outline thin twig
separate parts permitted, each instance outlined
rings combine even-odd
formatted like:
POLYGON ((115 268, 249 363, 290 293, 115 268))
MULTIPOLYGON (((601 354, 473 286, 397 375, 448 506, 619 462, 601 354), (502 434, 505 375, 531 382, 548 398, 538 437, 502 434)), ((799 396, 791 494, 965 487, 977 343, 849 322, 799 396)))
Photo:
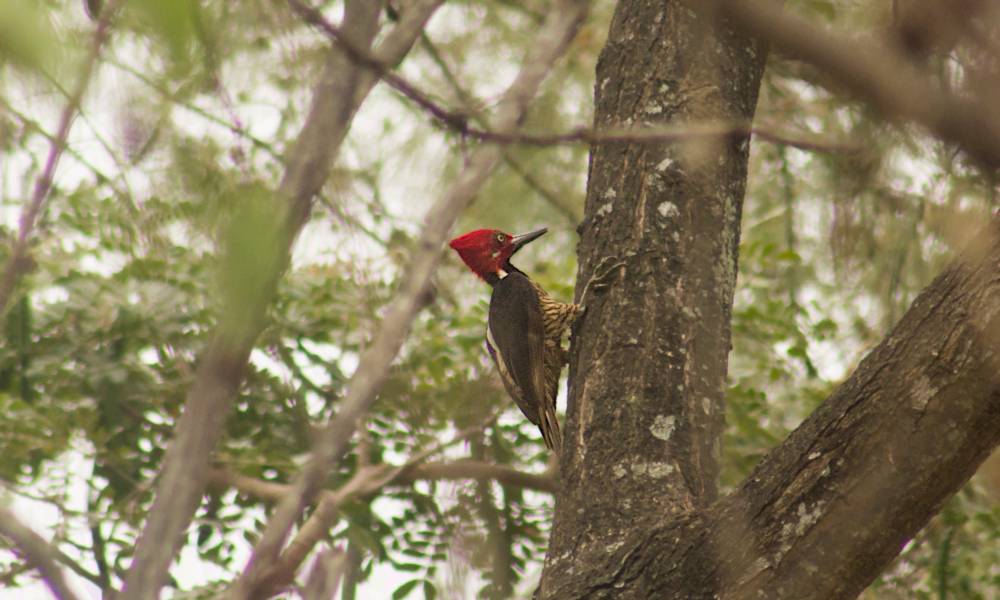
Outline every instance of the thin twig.
POLYGON ((191 102, 183 100, 180 96, 133 67, 115 59, 109 59, 107 63, 131 75, 155 91, 166 99, 183 108, 215 124, 226 128, 235 134, 249 141, 256 147, 264 151, 272 158, 281 163, 285 162, 284 156, 275 149, 273 145, 249 132, 238 119, 234 123, 211 113, 191 102))
MULTIPOLYGON (((505 148, 503 152, 503 159, 512 172, 519 176, 526 185, 565 217, 570 224, 574 225, 582 219, 582 202, 572 204, 563 199, 560 195, 550 190, 521 164, 510 149, 505 148)), ((421 36, 421 44, 436 65, 464 108, 470 110, 479 103, 464 89, 451 69, 435 45, 426 33, 421 36)), ((473 117, 481 127, 485 125, 484 116, 474 112, 473 117)))
POLYGON ((75 86, 61 113, 58 126, 50 145, 45 164, 35 183, 31 199, 20 215, 17 237, 10 252, 9 258, 0 282, 0 314, 4 313, 18 279, 29 268, 28 241, 39 215, 43 210, 51 188, 56 168, 66 146, 69 132, 104 46, 109 36, 111 22, 117 11, 117 3, 112 3, 102 15, 95 27, 89 52, 84 62, 75 86))
MULTIPOLYGON (((36 132, 51 143, 58 144, 57 136, 48 132, 35 120, 26 114, 20 111, 12 105, 4 98, 0 98, 0 103, 3 107, 5 112, 14 116, 27 128, 36 132)), ((69 146, 65 146, 65 152, 71 156, 82 166, 87 169, 100 181, 112 182, 112 177, 102 171, 78 152, 69 146)))
POLYGON ((857 152, 862 149, 857 145, 805 139, 739 122, 692 123, 670 126, 597 129, 581 126, 563 132, 537 133, 522 131, 501 131, 470 125, 472 118, 467 112, 452 110, 439 104, 414 84, 391 70, 375 56, 345 39, 342 31, 330 22, 317 10, 298 0, 288 0, 294 9, 343 48, 350 59, 376 73, 391 87, 412 101, 434 118, 438 124, 460 135, 484 142, 502 145, 518 144, 542 147, 575 144, 594 145, 620 143, 641 143, 656 144, 685 141, 707 137, 754 136, 769 142, 817 152, 857 152))
POLYGON ((58 551, 28 527, 23 524, 13 512, 6 508, 0 507, 0 536, 9 539, 26 561, 39 571, 45 583, 57 598, 65 600, 75 600, 78 596, 69 588, 61 569, 56 565, 58 551))

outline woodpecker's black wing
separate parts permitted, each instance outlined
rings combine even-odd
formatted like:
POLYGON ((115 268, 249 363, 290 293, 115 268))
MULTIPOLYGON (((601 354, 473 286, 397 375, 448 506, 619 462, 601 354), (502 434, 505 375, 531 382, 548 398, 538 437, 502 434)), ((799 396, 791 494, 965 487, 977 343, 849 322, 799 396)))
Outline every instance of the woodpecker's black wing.
POLYGON ((544 376, 544 322, 537 291, 525 275, 515 271, 495 283, 490 303, 487 341, 490 352, 496 363, 505 387, 527 418, 536 425, 540 425, 539 412, 544 406, 545 383, 544 376))

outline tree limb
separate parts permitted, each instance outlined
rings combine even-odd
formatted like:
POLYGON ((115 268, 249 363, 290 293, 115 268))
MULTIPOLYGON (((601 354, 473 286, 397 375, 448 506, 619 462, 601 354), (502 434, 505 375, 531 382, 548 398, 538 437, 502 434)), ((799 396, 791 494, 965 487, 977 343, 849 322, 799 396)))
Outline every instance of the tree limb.
POLYGON ((528 473, 509 466, 477 461, 469 459, 443 463, 424 463, 406 470, 399 478, 398 483, 408 483, 420 480, 453 480, 476 479, 491 479, 506 486, 522 488, 554 493, 558 490, 558 480, 550 473, 540 474, 528 473))
MULTIPOLYGON (((544 492, 555 493, 558 488, 558 481, 549 473, 540 474, 524 472, 509 466, 468 459, 462 459, 458 461, 421 463, 402 469, 397 477, 386 485, 408 485, 420 480, 437 481, 450 481, 484 479, 491 479, 507 486, 534 490, 544 492)), ((243 494, 269 502, 276 502, 292 491, 291 485, 267 481, 239 474, 224 468, 213 468, 209 474, 210 485, 218 487, 231 487, 243 494)), ((324 490, 321 495, 339 493, 324 490)))
POLYGON ((348 555, 341 550, 328 550, 320 552, 315 561, 302 594, 304 600, 325 600, 332 599, 335 594, 348 563, 348 555))
MULTIPOLYGON (((341 506, 346 502, 360 496, 368 496, 397 481, 404 472, 420 464, 429 457, 481 430, 494 421, 500 414, 496 413, 481 423, 465 428, 448 441, 434 444, 415 453, 402 465, 383 464, 370 466, 359 461, 360 466, 349 481, 335 492, 321 492, 319 504, 304 524, 300 527, 296 536, 276 560, 254 580, 257 584, 251 594, 257 597, 265 597, 276 593, 291 584, 299 567, 318 542, 325 537, 336 520, 341 506)), ((282 498, 295 492, 294 486, 282 486, 282 498)), ((260 490, 274 491, 273 487, 258 486, 260 490)))
POLYGON ((709 3, 735 26, 770 43, 779 51, 821 69, 824 74, 889 117, 897 116, 921 124, 942 140, 958 144, 976 159, 991 167, 1000 166, 1000 114, 995 99, 961 96, 929 83, 928 78, 901 54, 897 46, 876 40, 866 43, 852 37, 820 29, 805 20, 782 11, 779 4, 765 1, 715 0, 709 3))
MULTIPOLYGON (((297 0, 288 0, 310 22, 317 26, 332 39, 340 42, 352 60, 380 75, 388 85, 426 111, 442 126, 457 133, 480 141, 502 145, 517 144, 536 146, 550 146, 580 143, 590 145, 627 143, 631 142, 651 144, 695 140, 702 138, 727 137, 742 138, 750 134, 772 143, 818 152, 860 152, 860 146, 815 139, 806 139, 764 128, 751 126, 750 122, 689 122, 679 125, 618 128, 592 128, 580 126, 564 132, 536 133, 521 130, 513 131, 501 131, 469 125, 470 115, 463 111, 455 111, 441 105, 405 78, 388 70, 384 63, 372 54, 344 39, 343 33, 318 11, 297 0)), ((456 87, 456 92, 463 96, 463 91, 456 87)), ((566 210, 556 203, 557 209, 566 210)))

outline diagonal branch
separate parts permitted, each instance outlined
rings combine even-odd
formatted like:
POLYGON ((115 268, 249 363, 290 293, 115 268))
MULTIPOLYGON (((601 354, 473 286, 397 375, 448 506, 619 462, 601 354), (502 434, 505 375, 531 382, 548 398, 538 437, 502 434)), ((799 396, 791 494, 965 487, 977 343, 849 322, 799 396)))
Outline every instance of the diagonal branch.
MULTIPOLYGON (((839 153, 858 152, 861 148, 854 144, 845 144, 816 139, 803 138, 761 127, 753 127, 749 121, 690 123, 678 125, 613 128, 592 128, 581 126, 563 132, 535 133, 521 130, 497 131, 484 124, 476 126, 470 124, 470 119, 477 122, 482 121, 479 116, 447 108, 434 101, 430 95, 402 76, 392 72, 373 54, 345 39, 343 32, 323 17, 322 13, 304 4, 299 0, 289 0, 292 5, 305 19, 319 28, 330 38, 340 43, 351 60, 378 74, 391 87, 425 111, 441 126, 458 134, 484 142, 502 145, 518 144, 541 147, 572 144, 585 144, 590 145, 628 143, 658 144, 718 137, 744 138, 750 134, 770 143, 789 146, 808 151, 839 153)), ((455 80, 441 62, 436 60, 450 83, 455 80)), ((460 87, 451 84, 456 93, 463 99, 468 96, 460 87)), ((557 204, 557 208, 565 212, 563 207, 557 204)))
MULTIPOLYGON (((553 493, 558 489, 558 482, 551 474, 545 473, 540 474, 521 471, 513 467, 469 459, 462 459, 449 462, 427 462, 403 468, 394 479, 384 485, 408 485, 420 480, 433 481, 457 481, 475 479, 491 479, 506 486, 553 493)), ((215 468, 210 473, 209 479, 212 485, 222 488, 230 487, 248 496, 269 502, 277 502, 293 490, 291 485, 273 482, 238 474, 223 468, 215 468)), ((341 492, 323 491, 323 498, 328 494, 337 494, 340 498, 341 492)), ((392 465, 385 465, 390 470, 400 467, 392 465)))
POLYGON ((823 30, 803 19, 783 12, 779 4, 763 1, 752 2, 744 1, 715 0, 711 4, 736 26, 770 43, 779 51, 813 65, 850 92, 865 100, 888 117, 898 116, 921 124, 942 140, 958 144, 979 161, 993 167, 1000 166, 1000 114, 994 98, 962 97, 932 84, 892 45, 876 42, 864 43, 844 35, 823 30))
MULTIPOLYGON (((197 509, 206 485, 211 454, 220 437, 234 397, 243 378, 250 352, 264 323, 264 314, 290 258, 291 245, 310 214, 312 200, 324 183, 356 111, 377 82, 376 77, 345 58, 341 50, 331 49, 319 81, 314 90, 310 110, 288 159, 278 195, 283 202, 276 220, 280 229, 262 250, 263 259, 252 294, 230 296, 209 344, 200 359, 199 366, 164 461, 151 514, 137 543, 135 556, 125 580, 122 599, 155 598, 165 582, 169 566, 197 509)), ((376 53, 385 64, 395 65, 403 59, 426 22, 442 0, 414 0, 397 25, 385 37, 376 53)), ((373 39, 381 3, 358 0, 347 4, 344 29, 355 43, 373 39)))
POLYGON ((333 598, 343 575, 348 566, 348 555, 341 550, 331 550, 327 549, 319 554, 314 564, 302 595, 304 600, 324 600, 333 598))
MULTIPOLYGON (((526 166, 520 163, 511 150, 505 148, 503 152, 503 159, 506 164, 528 187, 545 200, 572 225, 577 224, 582 217, 582 209, 571 199, 565 199, 560 195, 551 190, 529 171, 526 166)), ((442 74, 461 105, 468 111, 480 104, 469 92, 464 89, 453 72, 429 37, 425 34, 421 38, 422 45, 442 74)), ((473 117, 481 127, 486 125, 481 114, 473 113, 473 117)))
POLYGON ((13 512, 6 508, 0 507, 0 536, 9 539, 23 556, 26 562, 38 569, 45 583, 56 597, 63 600, 74 600, 78 597, 69 587, 61 570, 56 563, 59 552, 42 538, 19 520, 13 512))
MULTIPOLYGON (((413 319, 427 301, 431 277, 439 264, 447 234, 463 209, 467 206, 492 172, 500 158, 500 150, 490 145, 476 150, 445 196, 430 210, 420 237, 421 242, 408 268, 397 295, 386 311, 382 326, 360 361, 340 410, 318 436, 310 461, 297 479, 294 493, 288 495, 275 510, 234 593, 235 598, 249 597, 259 587, 258 579, 277 558, 295 520, 304 508, 319 492, 326 475, 343 455, 359 420, 370 409, 394 359, 408 333, 413 319)), ((588 3, 582 0, 565 0, 553 7, 530 48, 519 73, 499 103, 493 125, 497 131, 513 131, 518 127, 531 100, 555 62, 565 51, 587 12, 588 3)))
MULTIPOLYGON (((300 528, 296 536, 277 560, 255 579, 257 586, 250 595, 264 597, 276 593, 291 583, 299 567, 312 550, 325 536, 336 520, 342 504, 359 496, 369 496, 401 479, 402 475, 422 463, 428 458, 480 431, 496 420, 500 413, 496 413, 484 421, 458 432, 451 440, 431 445, 414 454, 402 465, 383 464, 374 466, 362 466, 346 484, 334 492, 325 491, 320 493, 320 502, 308 519, 300 528)), ((294 492, 294 487, 287 485, 275 484, 228 474, 223 471, 219 473, 235 486, 236 482, 249 483, 253 490, 271 493, 280 493, 279 500, 286 495, 294 492)))
POLYGON ((552 474, 546 473, 539 474, 525 472, 509 466, 471 460, 460 460, 446 463, 424 463, 404 471, 398 480, 399 484, 420 480, 446 480, 491 479, 505 486, 554 493, 558 490, 558 481, 552 474))
POLYGON ((45 164, 35 183, 32 196, 20 215, 17 236, 11 249, 7 264, 0 280, 0 314, 4 313, 18 279, 29 268, 28 245, 29 239, 36 222, 45 207, 59 161, 67 145, 68 135, 103 49, 109 37, 111 23, 117 11, 117 2, 104 11, 95 28, 89 52, 83 64, 76 83, 61 113, 58 126, 51 140, 45 164))
POLYGON ((180 94, 175 93, 164 85, 134 67, 116 59, 106 61, 111 65, 132 76, 167 100, 214 124, 225 128, 240 137, 247 140, 254 146, 264 151, 274 160, 280 163, 284 163, 284 158, 272 144, 252 134, 245 128, 231 121, 218 116, 190 101, 185 100, 180 94))
MULTIPOLYGON (((40 123, 35 120, 9 103, 5 98, 0 98, 0 104, 6 113, 16 117, 26 128, 34 131, 46 139, 52 144, 60 145, 64 148, 64 152, 72 156, 74 160, 92 173, 96 180, 109 182, 113 186, 113 178, 104 172, 76 150, 64 143, 60 142, 56 135, 45 130, 40 123)), ((122 190, 115 189, 116 193, 122 193, 122 190)))

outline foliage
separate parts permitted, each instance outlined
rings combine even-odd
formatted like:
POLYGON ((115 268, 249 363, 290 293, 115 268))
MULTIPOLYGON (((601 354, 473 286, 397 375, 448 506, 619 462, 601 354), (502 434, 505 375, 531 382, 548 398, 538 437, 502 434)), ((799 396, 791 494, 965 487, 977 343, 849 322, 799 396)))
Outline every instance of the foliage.
MULTIPOLYGON (((284 152, 294 139, 327 42, 279 2, 143 2, 128 5, 92 83, 31 250, 34 263, 4 318, 0 362, 0 480, 17 506, 50 507, 53 540, 99 584, 119 582, 151 498, 151 485, 203 350, 233 277, 252 279, 260 266, 255 251, 268 218, 254 208, 272 203, 284 152)), ((884 125, 857 104, 824 91, 795 63, 775 57, 769 66, 758 111, 759 121, 861 145, 860 153, 812 153, 756 142, 746 203, 734 321, 723 485, 731 487, 827 395, 937 272, 966 224, 996 206, 994 182, 918 131, 884 125)), ((217 455, 217 464, 260 480, 288 483, 308 451, 314 425, 335 413, 346 383, 398 283, 417 230, 412 220, 456 173, 471 140, 428 124, 428 116, 398 94, 379 88, 361 111, 280 287, 217 455)), ((549 495, 491 482, 420 482, 389 487, 347 505, 329 537, 356 558, 345 598, 354 584, 393 573, 394 597, 502 597, 531 588, 544 554, 552 507, 549 495)), ((537 432, 512 408, 482 351, 487 289, 450 259, 440 271, 434 301, 419 319, 347 461, 328 478, 330 489, 345 484, 362 464, 399 462, 500 410, 498 421, 444 453, 543 472, 547 455, 537 432)), ((11 1, 0 29, 0 141, 4 149, 2 237, 16 235, 17 213, 31 193, 66 87, 89 42, 80 4, 51 0, 45 13, 31 3, 11 1)), ((522 267, 563 300, 572 296, 574 234, 586 173, 585 146, 507 147, 504 165, 463 220, 462 227, 495 226, 518 231, 546 223, 552 230, 545 242, 519 256, 522 267)), ((400 71, 444 103, 477 113, 488 107, 524 51, 525 31, 535 26, 547 3, 528 1, 448 3, 400 71)), ((998 500, 974 480, 902 554, 869 593, 981 598, 997 587, 998 500)), ((185 550, 218 568, 200 579, 177 567, 172 585, 193 595, 210 594, 239 570, 270 506, 261 498, 214 487, 200 510, 185 550)), ((602 2, 540 97, 526 126, 532 131, 561 131, 589 122, 593 68, 610 20, 611 2, 602 2)), ((869 26, 878 18, 844 2, 795 2, 792 8, 839 27, 869 26)), ((0 580, 6 588, 29 585, 32 577, 10 552, 0 553, 0 580)), ((331 17, 341 10, 340 2, 325 3, 331 17)))

